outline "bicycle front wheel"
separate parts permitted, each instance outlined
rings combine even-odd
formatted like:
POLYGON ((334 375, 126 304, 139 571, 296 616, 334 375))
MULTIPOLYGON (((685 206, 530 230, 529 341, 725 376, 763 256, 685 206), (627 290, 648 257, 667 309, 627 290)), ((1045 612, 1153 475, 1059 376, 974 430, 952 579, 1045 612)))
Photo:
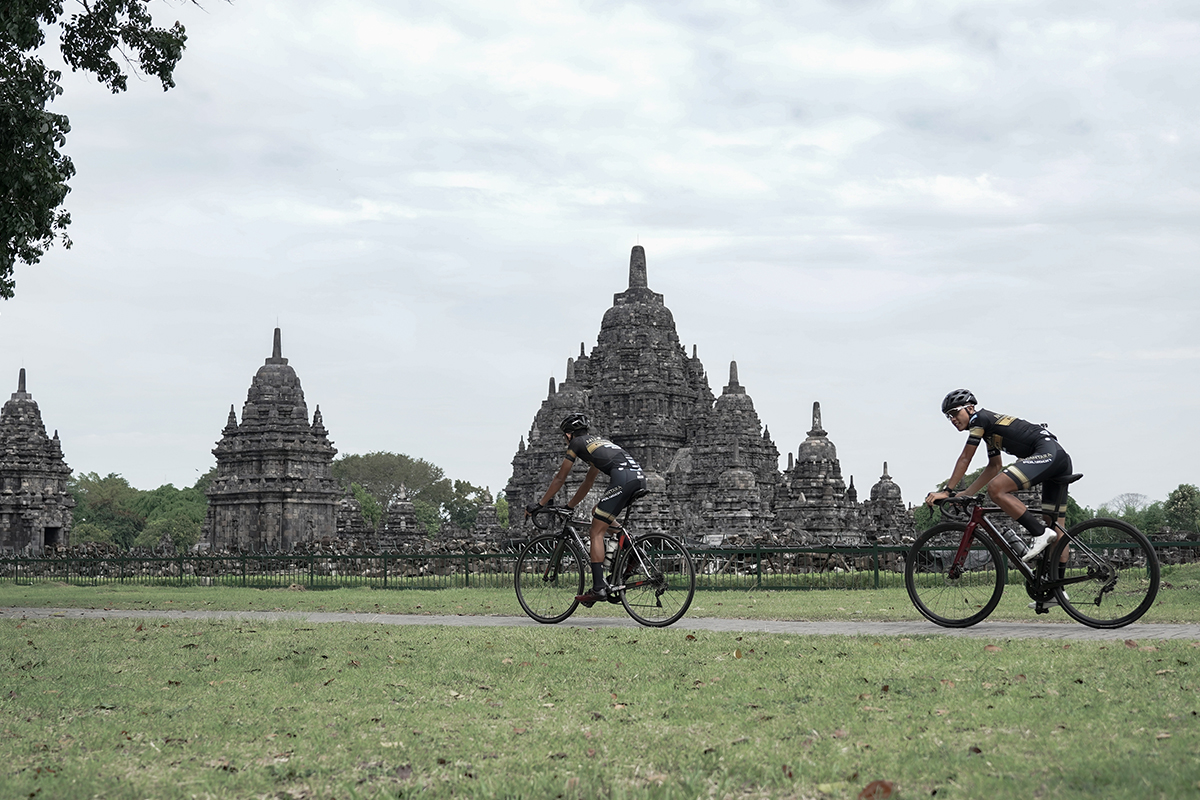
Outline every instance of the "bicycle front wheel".
POLYGON ((515 587, 517 598, 522 608, 532 619, 545 624, 558 623, 568 618, 578 606, 576 595, 582 594, 584 589, 586 559, 575 544, 567 536, 559 534, 545 534, 532 539, 522 549, 515 566, 515 587))
POLYGON ((920 613, 934 623, 944 627, 967 627, 982 621, 994 610, 1002 595, 1006 581, 1007 567, 996 546, 982 528, 978 528, 971 548, 958 574, 952 574, 952 566, 966 529, 963 523, 942 523, 926 531, 917 538, 907 554, 905 568, 905 585, 911 600, 920 613))
POLYGON ((648 534, 637 539, 634 547, 623 550, 614 569, 615 585, 624 587, 620 592, 622 603, 628 614, 639 623, 653 627, 667 627, 684 616, 693 599, 695 588, 695 570, 693 560, 683 544, 672 536, 661 534, 648 534))
POLYGON ((1074 619, 1088 626, 1099 628, 1118 628, 1136 621, 1150 608, 1156 597, 1160 581, 1160 567, 1155 551, 1147 538, 1133 526, 1120 520, 1095 518, 1073 526, 1053 547, 1049 558, 1052 565, 1060 563, 1064 549, 1068 550, 1065 577, 1068 585, 1056 590, 1056 597, 1063 610, 1074 619))

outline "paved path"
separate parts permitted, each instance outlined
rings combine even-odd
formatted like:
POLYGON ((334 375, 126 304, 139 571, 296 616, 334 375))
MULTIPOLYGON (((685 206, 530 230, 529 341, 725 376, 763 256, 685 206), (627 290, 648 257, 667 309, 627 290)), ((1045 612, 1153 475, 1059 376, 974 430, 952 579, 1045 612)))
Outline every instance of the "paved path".
MULTIPOLYGON (((1039 638, 1065 640, 1154 640, 1177 639, 1200 641, 1200 624, 1134 624, 1114 630, 1093 629, 1076 623, 995 622, 987 621, 966 629, 941 628, 925 621, 875 622, 831 621, 817 622, 699 618, 686 617, 672 626, 672 630, 727 632, 761 632, 797 635, 922 636, 937 635, 992 639, 1039 638)), ((233 619, 251 621, 290 621, 312 623, 342 623, 466 627, 539 627, 525 616, 413 615, 357 613, 234 611, 173 611, 29 608, 0 608, 0 619, 233 619)), ((570 619, 556 627, 613 628, 639 629, 639 624, 623 617, 570 619)))

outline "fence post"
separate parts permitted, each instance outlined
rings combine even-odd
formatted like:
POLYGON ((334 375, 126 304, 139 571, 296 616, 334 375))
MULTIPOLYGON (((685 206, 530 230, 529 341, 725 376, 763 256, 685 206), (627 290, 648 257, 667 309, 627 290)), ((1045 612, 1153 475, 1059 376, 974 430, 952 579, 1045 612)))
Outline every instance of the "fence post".
POLYGON ((311 590, 314 587, 315 567, 315 554, 311 553, 309 555, 309 577, 308 583, 311 590))
POLYGON ((470 557, 469 553, 464 553, 463 557, 464 565, 464 584, 467 589, 470 585, 469 580, 469 563, 470 557))
POLYGON ((383 573, 383 588, 387 590, 388 570, 388 564, 386 552, 382 555, 383 573))
POLYGON ((756 546, 755 552, 756 556, 756 589, 761 588, 762 576, 762 553, 761 546, 756 546))
POLYGON ((241 554, 242 568, 242 585, 244 588, 247 584, 247 570, 246 555, 244 552, 241 554))
POLYGON ((878 590, 880 588, 879 584, 880 578, 880 561, 879 546, 877 542, 873 546, 874 585, 874 589, 878 590))

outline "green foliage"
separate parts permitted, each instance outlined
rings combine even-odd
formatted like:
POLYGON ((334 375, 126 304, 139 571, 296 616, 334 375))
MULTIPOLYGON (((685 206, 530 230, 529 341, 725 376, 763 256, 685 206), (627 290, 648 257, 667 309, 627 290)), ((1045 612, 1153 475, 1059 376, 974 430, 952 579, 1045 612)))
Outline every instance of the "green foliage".
POLYGON ((1068 497, 1068 505, 1065 523, 1068 528, 1086 520, 1094 518, 1096 514, 1091 508, 1085 507, 1081 507, 1072 497, 1068 497))
POLYGON ((103 535, 96 533, 96 541, 107 540, 126 549, 132 546, 145 524, 147 518, 135 508, 139 492, 122 477, 114 473, 101 477, 96 472, 74 475, 67 486, 76 503, 73 513, 73 528, 77 530, 86 523, 105 532, 103 535))
POLYGON ((215 465, 205 473, 199 477, 193 487, 202 493, 206 492, 208 488, 217 475, 217 470, 215 465))
POLYGON ((384 510, 403 494, 414 504, 419 522, 432 534, 436 533, 445 518, 460 528, 468 529, 473 525, 480 509, 494 502, 488 489, 475 486, 466 481, 448 479, 441 468, 427 461, 402 454, 378 451, 362 455, 344 455, 333 462, 333 476, 363 504, 365 519, 368 506, 355 490, 355 486, 377 503, 381 520, 384 510))
POLYGON ((176 551, 187 551, 201 539, 202 521, 198 521, 185 510, 177 509, 149 520, 134 542, 134 546, 152 548, 157 546, 164 536, 169 537, 176 551))
POLYGON ((133 488, 121 475, 110 474, 102 478, 95 473, 84 473, 72 478, 68 488, 76 502, 73 517, 72 542, 92 541, 110 542, 127 549, 134 546, 156 546, 164 534, 170 536, 177 549, 186 549, 198 542, 206 511, 206 499, 202 491, 196 488, 177 489, 169 483, 149 492, 133 488))
POLYGON ((351 483, 351 492, 360 505, 362 518, 368 527, 376 530, 382 521, 384 510, 379 501, 356 483, 351 483))
POLYGON ((426 502, 422 500, 414 500, 413 503, 415 514, 419 523, 424 527, 429 535, 437 535, 440 526, 441 518, 439 508, 431 503, 426 502))
POLYGON ((1166 524, 1175 530, 1194 532, 1200 532, 1200 488, 1190 484, 1182 484, 1169 494, 1164 509, 1166 524))
POLYGON ((93 522, 84 522, 73 525, 70 537, 72 544, 80 544, 93 542, 107 544, 114 544, 111 531, 107 528, 93 522))
POLYGON ((501 527, 505 529, 509 528, 509 505, 504 492, 498 492, 495 502, 495 506, 498 520, 501 527))
POLYGON ((421 500, 438 508, 454 495, 453 483, 447 478, 441 468, 425 460, 395 453, 377 451, 361 455, 343 455, 333 462, 332 473, 344 489, 349 490, 352 484, 357 484, 378 500, 381 506, 385 509, 404 492, 411 501, 421 500))
POLYGON ((1124 493, 1103 505, 1096 511, 1096 516, 1116 518, 1129 523, 1148 535, 1153 535, 1159 532, 1166 523, 1165 504, 1161 501, 1151 502, 1146 495, 1135 493, 1124 493))
POLYGON ((12 298, 14 289, 13 270, 16 262, 35 265, 58 237, 66 248, 72 243, 65 233, 71 216, 61 207, 69 190, 67 182, 76 172, 70 159, 60 151, 71 128, 67 117, 49 112, 46 106, 62 93, 60 72, 48 69, 36 52, 45 42, 45 29, 57 23, 62 30, 61 51, 70 68, 94 73, 114 94, 126 89, 127 78, 122 65, 158 78, 165 90, 174 86, 172 72, 182 55, 186 39, 184 28, 177 21, 170 29, 153 27, 146 0, 102 0, 79 4, 83 11, 64 17, 62 0, 3 0, 0 9, 0 137, 0 298, 12 298))
POLYGON ((469 529, 473 526, 480 509, 486 505, 492 505, 493 501, 489 491, 485 488, 477 487, 465 481, 455 480, 453 484, 453 496, 443 503, 443 511, 454 525, 461 529, 469 529))

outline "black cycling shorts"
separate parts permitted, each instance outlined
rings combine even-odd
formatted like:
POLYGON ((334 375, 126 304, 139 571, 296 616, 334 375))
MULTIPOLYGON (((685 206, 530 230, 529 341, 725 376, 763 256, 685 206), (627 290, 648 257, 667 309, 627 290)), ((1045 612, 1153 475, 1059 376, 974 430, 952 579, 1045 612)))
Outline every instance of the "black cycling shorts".
POLYGON ((647 483, 643 471, 639 470, 614 470, 610 475, 611 483, 593 510, 593 517, 600 519, 610 524, 614 523, 617 515, 628 506, 639 492, 647 488, 647 483))
POLYGON ((1054 439, 1046 438, 1039 441, 1035 452, 1004 469, 1002 474, 1006 474, 1022 489, 1028 489, 1037 484, 1042 483, 1042 513, 1056 517, 1065 515, 1068 501, 1068 484, 1055 482, 1056 478, 1067 476, 1072 473, 1072 464, 1070 456, 1054 439))

